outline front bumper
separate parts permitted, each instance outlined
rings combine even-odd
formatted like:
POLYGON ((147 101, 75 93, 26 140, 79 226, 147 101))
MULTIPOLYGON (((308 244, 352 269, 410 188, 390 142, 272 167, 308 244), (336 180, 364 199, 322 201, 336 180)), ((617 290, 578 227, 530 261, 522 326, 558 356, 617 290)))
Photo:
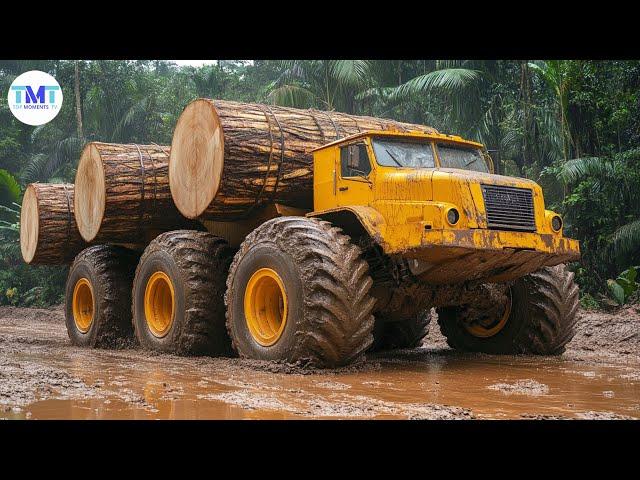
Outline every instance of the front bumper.
POLYGON ((393 252, 414 260, 413 264, 421 279, 434 284, 444 284, 459 283, 471 280, 480 280, 490 282, 502 282, 511 280, 535 271, 544 266, 551 266, 580 259, 580 251, 578 241, 553 234, 479 229, 444 229, 442 230, 423 230, 418 244, 406 245, 401 251, 393 252))

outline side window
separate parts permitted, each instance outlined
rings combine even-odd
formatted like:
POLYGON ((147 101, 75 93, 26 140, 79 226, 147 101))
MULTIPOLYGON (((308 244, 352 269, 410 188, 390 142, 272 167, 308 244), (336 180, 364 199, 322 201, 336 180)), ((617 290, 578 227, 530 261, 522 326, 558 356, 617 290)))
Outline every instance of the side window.
POLYGON ((371 171, 371 167, 366 146, 365 144, 353 144, 341 148, 341 175, 343 178, 363 176, 367 176, 371 171))

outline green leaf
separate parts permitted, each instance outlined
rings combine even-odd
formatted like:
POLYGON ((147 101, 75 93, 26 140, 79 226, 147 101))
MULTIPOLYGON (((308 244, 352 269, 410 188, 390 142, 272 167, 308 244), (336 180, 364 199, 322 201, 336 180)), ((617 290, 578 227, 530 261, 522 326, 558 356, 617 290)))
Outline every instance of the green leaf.
POLYGON ((623 287, 615 281, 610 279, 607 282, 608 287, 614 298, 619 305, 623 305, 625 302, 625 293, 623 287))
POLYGON ((271 102, 277 105, 301 108, 306 108, 313 105, 315 98, 314 94, 306 88, 295 85, 282 85, 271 90, 267 97, 271 102))
POLYGON ((613 251, 618 258, 622 258, 635 252, 640 246, 640 220, 636 220, 621 226, 613 233, 611 244, 613 251))
POLYGON ((415 77, 397 88, 395 95, 399 97, 405 97, 416 94, 432 91, 432 90, 451 93, 456 92, 460 92, 476 82, 480 79, 482 74, 481 71, 462 68, 450 68, 430 72, 426 74, 415 77))
POLYGON ((21 187, 17 180, 11 173, 4 169, 0 169, 0 203, 6 204, 19 201, 21 194, 21 187))
POLYGON ((624 291, 625 297, 627 297, 632 294, 635 290, 635 283, 629 282, 626 278, 622 277, 618 277, 615 282, 620 285, 624 291))
POLYGON ((635 283, 635 280, 637 276, 637 271, 634 267, 630 267, 630 268, 622 272, 621 273, 617 279, 622 278, 629 282, 630 283, 635 283))
POLYGON ((338 60, 331 62, 331 68, 332 74, 342 85, 360 85, 366 82, 371 66, 371 62, 366 60, 338 60))

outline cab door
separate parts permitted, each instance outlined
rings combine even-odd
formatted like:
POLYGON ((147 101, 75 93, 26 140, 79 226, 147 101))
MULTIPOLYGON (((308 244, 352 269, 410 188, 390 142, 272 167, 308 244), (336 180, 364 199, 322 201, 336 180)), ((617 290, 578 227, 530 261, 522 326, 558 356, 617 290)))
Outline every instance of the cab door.
POLYGON ((362 205, 370 205, 373 199, 373 176, 374 172, 367 144, 363 140, 355 143, 342 146, 337 160, 336 171, 337 176, 336 183, 336 197, 338 206, 362 205))

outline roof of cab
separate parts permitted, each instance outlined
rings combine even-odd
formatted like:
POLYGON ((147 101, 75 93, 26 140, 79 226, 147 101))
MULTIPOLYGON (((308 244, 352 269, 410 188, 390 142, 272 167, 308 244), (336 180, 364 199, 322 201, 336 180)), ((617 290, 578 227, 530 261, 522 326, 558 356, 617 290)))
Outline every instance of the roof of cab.
POLYGON ((406 137, 413 138, 422 138, 432 140, 446 141, 480 148, 484 146, 480 143, 463 139, 462 137, 454 135, 450 135, 438 133, 427 133, 420 131, 380 130, 367 130, 341 138, 311 150, 313 152, 334 146, 345 142, 349 142, 358 138, 369 136, 406 137))

